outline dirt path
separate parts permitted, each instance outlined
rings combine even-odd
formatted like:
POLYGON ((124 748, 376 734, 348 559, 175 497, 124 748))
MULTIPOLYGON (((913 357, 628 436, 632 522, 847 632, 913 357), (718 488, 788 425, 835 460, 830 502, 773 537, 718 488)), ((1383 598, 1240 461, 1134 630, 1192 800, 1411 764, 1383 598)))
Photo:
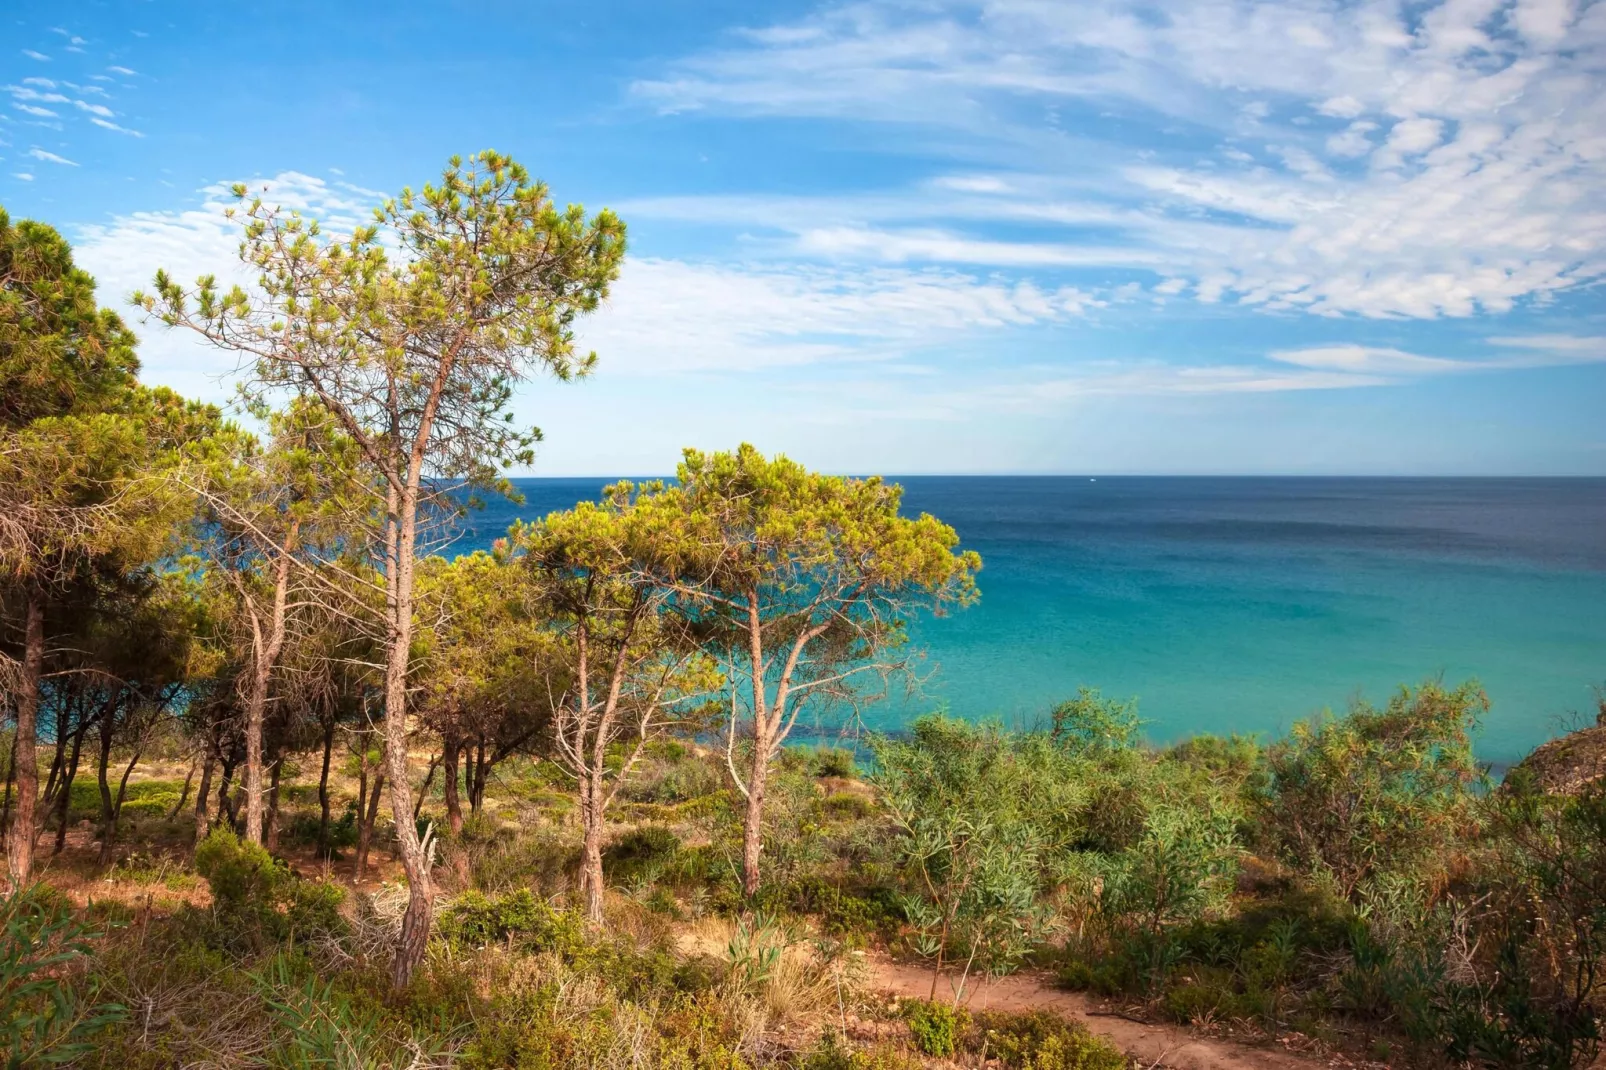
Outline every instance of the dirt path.
MULTIPOLYGON (((1143 1023, 1104 1013, 1085 995, 1052 987, 1044 976, 1024 972, 973 988, 966 1004, 972 1009, 1019 1013, 1046 1009, 1078 1022, 1149 1067, 1164 1067, 1173 1070, 1313 1070, 1318 1067, 1356 1065, 1341 1058, 1331 1060, 1300 1056, 1195 1035, 1182 1027, 1143 1023)), ((882 960, 872 961, 870 986, 900 997, 926 998, 930 992, 931 972, 882 960)))

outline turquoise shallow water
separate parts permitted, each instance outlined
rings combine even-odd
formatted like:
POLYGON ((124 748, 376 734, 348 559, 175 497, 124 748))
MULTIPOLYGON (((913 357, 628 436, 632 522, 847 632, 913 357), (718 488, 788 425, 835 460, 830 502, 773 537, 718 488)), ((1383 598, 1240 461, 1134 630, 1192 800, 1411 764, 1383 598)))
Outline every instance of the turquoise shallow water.
MULTIPOLYGON (((884 728, 939 705, 961 715, 1030 724, 1084 683, 1139 702, 1149 736, 1163 741, 1196 732, 1275 732, 1324 707, 1341 708, 1356 694, 1381 702, 1396 685, 1439 675, 1452 683, 1476 676, 1495 704, 1480 737, 1480 751, 1489 761, 1509 761, 1565 727, 1574 711, 1593 715, 1592 685, 1606 681, 1606 480, 910 477, 901 479, 910 511, 929 511, 956 527, 965 546, 983 554, 980 605, 916 627, 931 676, 918 696, 897 695, 866 709, 866 722, 884 728)), ((527 500, 522 508, 501 502, 471 517, 457 550, 486 546, 518 516, 537 516, 596 494, 603 480, 518 480, 527 500)))

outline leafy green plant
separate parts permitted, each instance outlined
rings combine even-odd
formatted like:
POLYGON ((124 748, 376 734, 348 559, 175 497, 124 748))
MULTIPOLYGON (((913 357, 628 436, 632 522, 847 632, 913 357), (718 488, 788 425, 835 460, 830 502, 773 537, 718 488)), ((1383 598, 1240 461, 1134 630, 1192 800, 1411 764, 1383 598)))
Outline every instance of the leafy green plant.
POLYGON ((1091 1035, 1086 1028, 1048 1012, 1039 1011, 1026 1014, 981 1013, 976 1016, 967 1046, 997 1058, 1003 1066, 1023 1070, 1126 1070, 1126 1056, 1106 1042, 1091 1035))
POLYGON ((256 946, 292 935, 340 931, 344 924, 338 911, 346 893, 339 885, 324 881, 301 880, 285 864, 274 859, 262 846, 239 839, 227 828, 217 826, 195 850, 195 870, 210 884, 213 910, 226 942, 256 946))
POLYGON ((632 830, 610 843, 602 852, 604 871, 612 882, 624 887, 637 888, 653 883, 673 862, 681 847, 681 841, 671 830, 659 825, 645 825, 632 830))
POLYGON ((905 1015, 916 1047, 925 1054, 935 1056, 952 1056, 957 1050, 960 1037, 968 1021, 968 1012, 949 1004, 924 1001, 912 1001, 905 1006, 905 1015))
POLYGON ((1483 778, 1472 751, 1472 734, 1489 701, 1474 681, 1452 690, 1432 681, 1414 690, 1401 688, 1382 711, 1359 700, 1347 715, 1303 722, 1267 752, 1269 777, 1258 816, 1274 850, 1288 863, 1331 880, 1343 895, 1354 896, 1361 884, 1379 873, 1404 871, 1427 864, 1453 841, 1483 778))
POLYGON ((471 947, 503 942, 520 946, 533 951, 550 950, 571 956, 586 946, 583 920, 576 912, 558 910, 526 888, 491 898, 477 891, 467 892, 451 901, 441 915, 440 932, 449 940, 471 947))
POLYGON ((70 903, 41 885, 31 885, 0 901, 0 1052, 4 1053, 6 1070, 67 1063, 90 1051, 94 1033, 125 1018, 125 1008, 113 1003, 89 1005, 60 972, 86 960, 91 953, 90 941, 95 935, 73 917, 70 903))
POLYGON ((916 720, 907 740, 879 738, 872 743, 877 762, 876 782, 901 834, 897 846, 910 873, 912 889, 900 902, 913 930, 914 948, 933 963, 932 999, 944 969, 957 963, 961 972, 953 995, 957 1004, 972 969, 999 975, 1014 970, 1026 953, 1044 913, 1037 899, 1041 841, 1027 814, 1028 807, 1021 790, 1025 778, 1015 742, 996 725, 975 726, 939 715, 916 720))

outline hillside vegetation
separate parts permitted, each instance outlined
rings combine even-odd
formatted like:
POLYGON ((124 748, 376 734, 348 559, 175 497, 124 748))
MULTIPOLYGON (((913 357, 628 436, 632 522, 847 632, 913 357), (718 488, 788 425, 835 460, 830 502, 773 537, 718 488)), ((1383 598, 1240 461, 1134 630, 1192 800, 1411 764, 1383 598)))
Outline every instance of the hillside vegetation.
POLYGON ((540 432, 513 419, 518 384, 590 374, 574 330, 607 297, 625 253, 623 222, 558 204, 517 163, 490 152, 451 161, 439 181, 382 203, 369 224, 341 236, 237 188, 243 285, 157 276, 134 304, 149 326, 193 333, 237 362, 240 406, 233 416, 139 381, 134 337, 50 226, 0 215, 0 715, 7 894, 0 902, 0 1055, 9 1067, 891 1068, 921 1065, 1097 1070, 1129 1062, 1082 1019, 1038 1007, 983 1010, 989 980, 1029 970, 1111 1014, 1385 1066, 1583 1067, 1598 1055, 1606 926, 1606 786, 1595 776, 1555 779, 1549 757, 1491 786, 1472 754, 1483 692, 1431 681, 1266 740, 1202 737, 1163 747, 1143 741, 1136 706, 1084 689, 1027 730, 934 713, 891 735, 858 732, 863 706, 916 679, 910 622, 972 605, 983 563, 940 518, 906 515, 897 485, 822 474, 752 447, 683 453, 673 479, 614 483, 598 500, 515 525, 489 552, 443 557, 457 519, 489 495, 514 493, 501 472, 531 463, 540 432), (920 993, 887 983, 927 970, 920 993))

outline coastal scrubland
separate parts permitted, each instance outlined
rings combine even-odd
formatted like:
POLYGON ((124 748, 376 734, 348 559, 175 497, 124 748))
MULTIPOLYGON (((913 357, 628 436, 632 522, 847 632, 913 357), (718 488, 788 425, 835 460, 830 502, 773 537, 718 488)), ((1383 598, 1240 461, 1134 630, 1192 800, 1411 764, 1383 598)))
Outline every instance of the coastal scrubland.
POLYGON ((1168 1065, 1174 1036, 1202 1046, 1186 1065, 1586 1066, 1598 1056, 1606 947, 1606 784, 1519 765, 1496 783, 1473 752, 1484 693, 1433 679, 1299 723, 1286 736, 1145 740, 1137 702, 1084 688, 1028 725, 1000 725, 978 709, 933 713, 887 733, 863 728, 868 705, 921 679, 911 621, 963 610, 981 596, 983 563, 939 517, 908 515, 895 484, 822 474, 752 447, 683 453, 673 479, 614 483, 599 499, 515 525, 490 551, 448 557, 454 522, 486 495, 513 492, 500 473, 532 461, 539 432, 512 419, 518 383, 589 375, 597 359, 576 349, 575 324, 605 300, 625 252, 622 221, 560 206, 514 161, 485 152, 378 206, 373 222, 338 237, 240 187, 241 284, 158 276, 133 304, 150 328, 190 332, 235 360, 241 405, 231 414, 139 381, 134 336, 48 225, 0 216, 0 664, 7 892, 0 904, 0 1052, 9 1067, 879 1068, 973 1066, 1066 1070, 1168 1065))

